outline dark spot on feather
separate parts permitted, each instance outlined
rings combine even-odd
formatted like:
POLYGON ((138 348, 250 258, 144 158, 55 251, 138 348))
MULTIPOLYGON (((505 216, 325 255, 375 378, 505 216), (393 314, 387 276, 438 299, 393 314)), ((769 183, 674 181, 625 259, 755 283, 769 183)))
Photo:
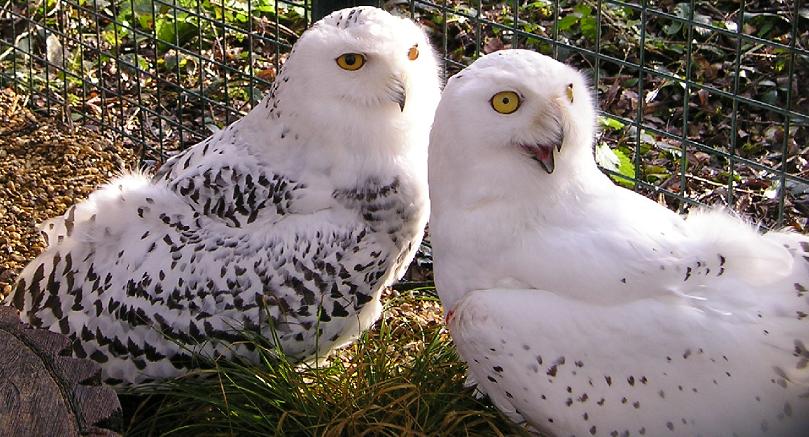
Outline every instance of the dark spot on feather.
POLYGON ((82 359, 87 357, 87 354, 83 347, 81 342, 75 341, 72 344, 72 346, 73 354, 77 357, 82 359))
POLYGON ((99 350, 95 350, 94 352, 90 354, 90 358, 97 362, 102 363, 104 363, 108 361, 108 357, 103 353, 99 350))
POLYGON ((13 300, 12 302, 15 308, 22 310, 24 306, 24 300, 25 294, 26 282, 24 278, 19 278, 15 288, 13 300))
POLYGON ((63 317, 65 318, 60 319, 58 325, 59 323, 60 332, 65 335, 69 333, 70 329, 69 328, 69 322, 67 317, 63 317))
POLYGON ((344 307, 337 302, 333 302, 332 316, 335 317, 347 317, 349 314, 344 307))

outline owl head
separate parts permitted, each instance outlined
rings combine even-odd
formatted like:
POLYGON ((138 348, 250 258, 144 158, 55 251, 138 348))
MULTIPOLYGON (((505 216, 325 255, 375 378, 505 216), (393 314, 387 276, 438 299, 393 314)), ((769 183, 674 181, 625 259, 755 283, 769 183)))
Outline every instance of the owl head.
POLYGON ((357 7, 337 11, 320 20, 304 33, 295 45, 279 77, 279 87, 289 87, 284 81, 295 81, 294 88, 317 107, 336 109, 339 116, 344 117, 350 114, 357 114, 366 121, 371 114, 413 113, 423 111, 425 106, 437 104, 439 86, 436 57, 424 32, 411 20, 394 16, 383 10, 371 7, 357 7))
MULTIPOLYGON (((581 154, 592 155, 592 139, 594 132, 594 112, 592 99, 587 81, 578 71, 549 57, 527 50, 503 50, 484 56, 451 78, 446 85, 436 115, 430 146, 431 164, 434 154, 437 160, 453 160, 452 165, 440 167, 463 167, 466 159, 470 166, 485 167, 485 171, 494 173, 490 175, 484 173, 480 176, 509 179, 523 171, 529 176, 549 181, 581 165, 581 154)), ((592 156, 584 160, 593 161, 592 156)))

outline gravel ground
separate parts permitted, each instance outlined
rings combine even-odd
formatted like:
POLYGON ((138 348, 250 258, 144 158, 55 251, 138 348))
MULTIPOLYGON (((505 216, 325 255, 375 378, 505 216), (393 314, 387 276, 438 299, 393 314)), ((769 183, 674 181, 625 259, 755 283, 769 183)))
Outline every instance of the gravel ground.
POLYGON ((121 169, 136 166, 139 159, 133 151, 115 144, 94 131, 79 127, 73 129, 61 125, 55 120, 38 117, 27 110, 24 97, 7 89, 0 91, 0 294, 4 297, 9 294, 16 276, 27 263, 42 251, 44 243, 35 226, 47 219, 64 213, 69 206, 83 199, 97 187, 107 181, 121 169))

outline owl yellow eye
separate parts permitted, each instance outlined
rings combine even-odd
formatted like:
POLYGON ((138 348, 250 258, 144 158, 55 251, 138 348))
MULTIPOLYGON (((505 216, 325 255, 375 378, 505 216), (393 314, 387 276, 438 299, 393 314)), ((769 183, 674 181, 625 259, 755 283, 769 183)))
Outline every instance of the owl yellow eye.
POLYGON ((520 107, 521 101, 519 96, 516 92, 510 91, 503 91, 494 95, 491 99, 491 105, 494 110, 502 114, 510 114, 516 111, 520 107))
POLYGON ((345 70, 350 71, 355 71, 363 67, 367 59, 362 54, 352 53, 347 53, 339 56, 336 60, 339 67, 345 70))
POLYGON ((408 54, 408 59, 412 61, 416 60, 418 58, 419 54, 418 46, 417 44, 415 45, 409 49, 408 54))

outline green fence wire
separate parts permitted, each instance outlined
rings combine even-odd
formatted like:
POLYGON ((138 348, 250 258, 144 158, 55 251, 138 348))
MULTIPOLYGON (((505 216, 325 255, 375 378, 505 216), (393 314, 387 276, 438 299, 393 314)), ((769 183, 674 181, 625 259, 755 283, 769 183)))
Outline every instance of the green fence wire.
MULTIPOLYGON (((696 204, 723 204, 768 226, 792 225, 804 230, 809 212, 809 7, 800 1, 684 1, 550 0, 450 1, 392 0, 379 5, 417 21, 429 31, 442 58, 445 76, 453 74, 482 54, 505 48, 525 48, 544 53, 583 69, 590 76, 601 107, 596 153, 602 166, 620 183, 683 211, 696 204)), ((28 98, 29 107, 67 123, 93 127, 140 151, 146 165, 156 164, 244 114, 268 88, 299 34, 317 17, 337 6, 376 2, 357 0, 282 1, 267 0, 0 0, 0 85, 13 87, 28 98)))

